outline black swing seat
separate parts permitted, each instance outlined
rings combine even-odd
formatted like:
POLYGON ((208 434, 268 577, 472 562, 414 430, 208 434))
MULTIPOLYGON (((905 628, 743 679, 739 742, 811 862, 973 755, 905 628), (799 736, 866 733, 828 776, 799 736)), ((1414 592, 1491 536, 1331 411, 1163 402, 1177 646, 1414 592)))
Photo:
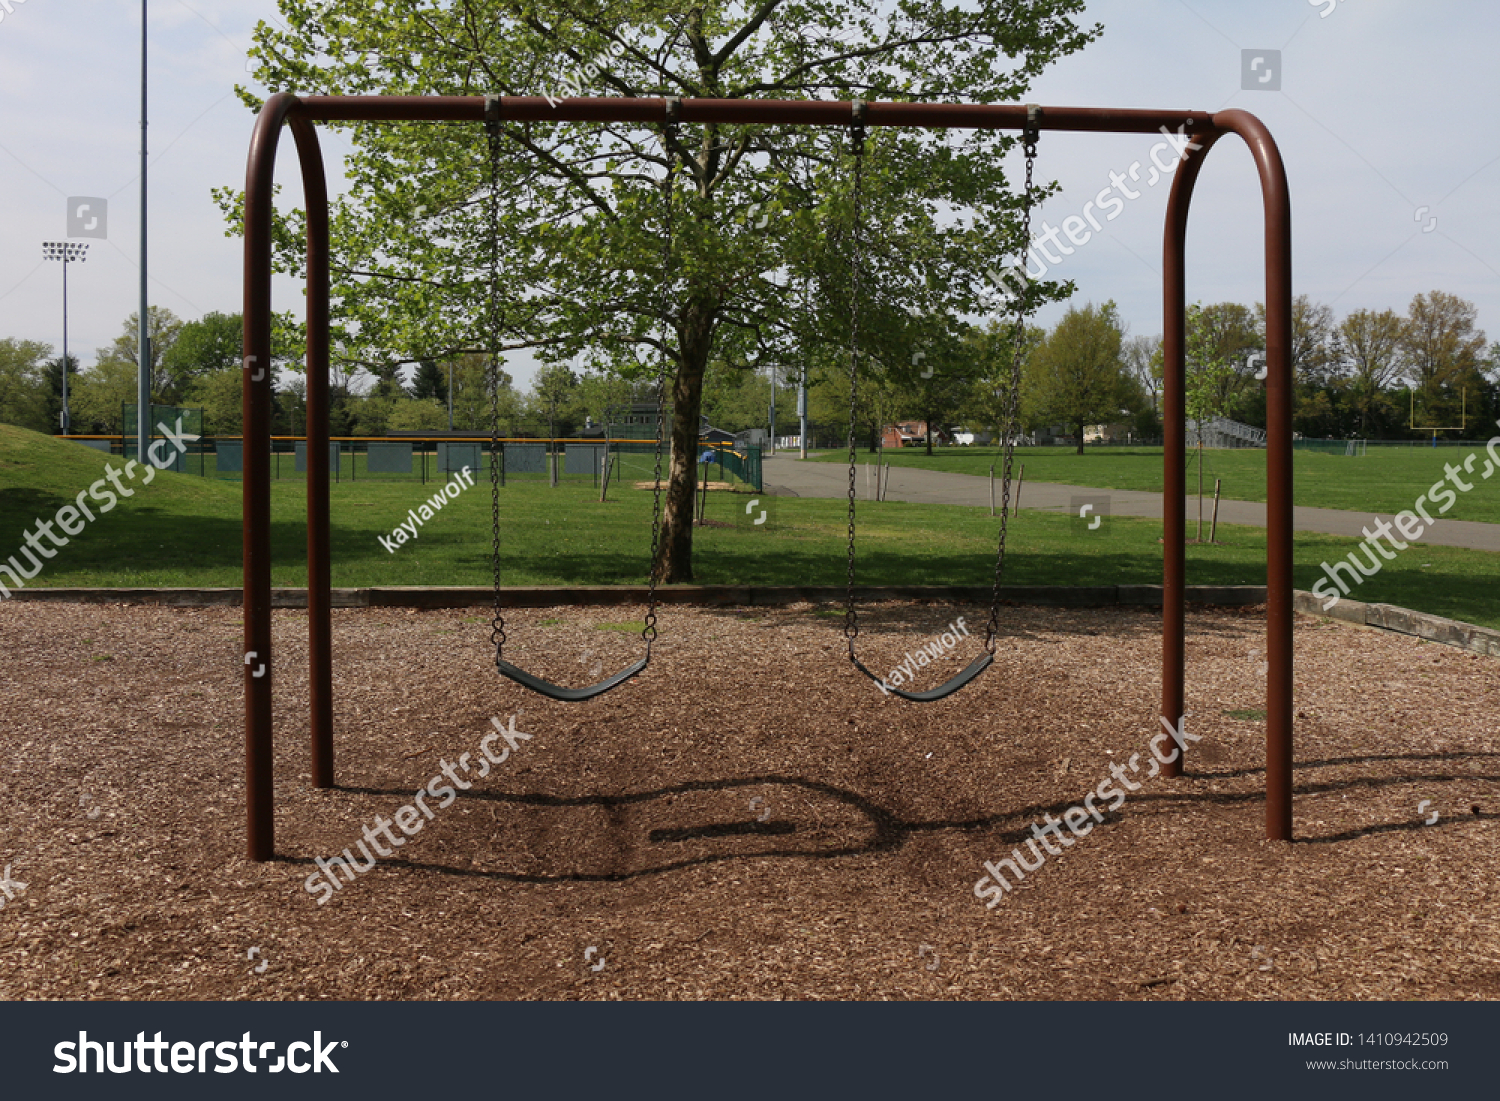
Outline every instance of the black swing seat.
POLYGON ((650 655, 598 683, 580 688, 568 688, 551 683, 501 659, 496 660, 497 671, 504 676, 535 692, 556 700, 568 702, 579 702, 599 696, 631 679, 647 667, 650 655))
POLYGON ((851 661, 861 672, 882 686, 884 690, 903 699, 913 702, 931 702, 942 699, 956 692, 974 679, 993 662, 993 655, 988 652, 984 652, 973 660, 968 666, 947 682, 931 690, 920 692, 908 692, 886 683, 883 679, 866 668, 858 659, 851 656, 851 661))

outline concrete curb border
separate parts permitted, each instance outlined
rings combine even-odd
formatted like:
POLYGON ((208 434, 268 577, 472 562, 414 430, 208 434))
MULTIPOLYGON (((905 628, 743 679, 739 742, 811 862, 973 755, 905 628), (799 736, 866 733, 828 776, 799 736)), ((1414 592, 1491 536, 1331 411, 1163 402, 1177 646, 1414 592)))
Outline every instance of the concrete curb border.
POLYGON ((1294 592, 1294 611, 1306 614, 1404 634, 1489 656, 1500 657, 1500 631, 1388 604, 1368 603, 1342 598, 1331 608, 1324 610, 1322 599, 1309 592, 1298 590, 1294 592))
MULTIPOLYGON (((1321 599, 1308 591, 1294 591, 1295 612, 1399 633, 1500 658, 1500 631, 1391 605, 1343 599, 1325 611, 1321 599)), ((241 606, 241 588, 126 589, 36 588, 15 591, 10 600, 36 602, 130 604, 194 607, 241 606)), ((837 586, 707 586, 670 586, 657 590, 660 603, 669 605, 764 606, 802 602, 819 603, 843 601, 845 590, 837 586)), ((432 609, 490 606, 493 591, 484 587, 412 587, 332 589, 333 608, 399 607, 432 609)), ((1002 586, 1003 602, 1014 605, 1076 607, 1161 605, 1161 585, 1121 585, 1117 586, 1002 586)), ((503 589, 506 607, 613 606, 645 603, 645 586, 534 586, 503 589)), ((856 597, 869 602, 902 600, 987 604, 991 594, 987 586, 857 586, 856 597)), ((1250 606, 1266 602, 1265 586, 1187 586, 1186 599, 1195 605, 1250 606)), ((306 589, 273 588, 272 601, 275 608, 307 608, 306 589)))

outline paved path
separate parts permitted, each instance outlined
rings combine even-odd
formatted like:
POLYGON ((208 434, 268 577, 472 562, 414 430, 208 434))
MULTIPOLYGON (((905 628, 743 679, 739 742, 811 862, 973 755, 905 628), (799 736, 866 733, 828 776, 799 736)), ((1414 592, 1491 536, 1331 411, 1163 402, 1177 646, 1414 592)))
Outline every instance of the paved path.
MULTIPOLYGON (((1107 502, 1109 515, 1161 518, 1163 513, 1162 493, 1116 490, 1027 481, 1021 488, 1021 507, 1072 513, 1086 500, 1094 503, 1095 513, 1105 511, 1099 502, 1107 502)), ((987 477, 892 466, 886 500, 989 507, 989 481, 987 477)), ((798 461, 794 453, 768 456, 763 460, 765 487, 775 495, 842 498, 847 494, 847 466, 841 463, 798 461)), ((1294 530, 1363 538, 1378 518, 1390 522, 1392 515, 1307 507, 1294 507, 1294 530)), ((1441 545, 1500 552, 1500 525, 1439 518, 1416 544, 1441 545)), ((1220 523, 1265 527, 1264 503, 1221 500, 1219 514, 1220 523)), ((862 462, 856 483, 859 500, 873 499, 873 463, 867 472, 862 462)), ((1188 499, 1188 519, 1196 520, 1197 498, 1188 499)), ((1207 525, 1213 502, 1205 499, 1205 521, 1207 525)))

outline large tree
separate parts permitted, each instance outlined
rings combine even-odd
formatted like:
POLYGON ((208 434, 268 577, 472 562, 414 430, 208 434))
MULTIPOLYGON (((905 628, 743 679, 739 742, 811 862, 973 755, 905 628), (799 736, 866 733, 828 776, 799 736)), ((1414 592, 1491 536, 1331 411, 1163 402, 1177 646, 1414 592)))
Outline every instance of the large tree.
MULTIPOLYGON (((152 402, 177 402, 183 396, 176 384, 174 370, 169 368, 173 347, 185 324, 169 308, 150 306, 148 310, 149 388, 152 402)), ((111 363, 114 374, 120 374, 125 364, 139 365, 139 327, 137 310, 126 319, 122 333, 109 349, 99 349, 96 362, 96 370, 103 367, 107 361, 111 363)), ((114 420, 120 420, 118 410, 114 420)))
MULTIPOLYGON (((489 180, 483 128, 405 124, 349 124, 348 188, 333 211, 335 321, 343 344, 362 361, 436 359, 491 346, 484 328, 489 191, 503 195, 497 227, 503 349, 534 347, 541 358, 641 377, 667 364, 673 457, 660 565, 669 582, 690 581, 694 466, 704 373, 716 352, 735 364, 763 361, 758 352, 806 357, 823 341, 847 342, 850 185, 845 133, 827 128, 683 125, 671 136, 658 125, 505 122, 496 178, 489 180), (777 272, 808 292, 788 298, 777 272)), ((917 101, 1018 102, 1043 68, 1098 36, 1073 22, 1084 0, 907 0, 893 7, 868 0, 748 0, 714 5, 652 0, 581 7, 555 0, 278 0, 286 29, 262 22, 257 31, 258 78, 268 86, 310 93, 450 94, 917 101)), ((997 131, 928 131, 876 128, 870 133, 865 208, 868 218, 863 339, 871 371, 918 307, 958 317, 994 304, 986 273, 1018 250, 1017 197, 1007 189, 1002 155, 1017 138, 997 131)), ((301 272, 295 211, 278 228, 278 267, 301 272)), ((238 196, 219 191, 226 212, 238 215, 238 196)))
POLYGON ((239 372, 242 368, 242 348, 243 322, 241 315, 210 312, 198 320, 182 323, 170 345, 160 356, 163 379, 162 391, 187 399, 200 379, 221 372, 239 372))
POLYGON ((1348 386, 1353 404, 1359 415, 1359 434, 1368 438, 1383 421, 1390 421, 1395 408, 1384 391, 1399 379, 1404 368, 1402 345, 1402 319, 1392 310, 1375 311, 1360 308, 1346 316, 1338 329, 1346 367, 1349 372, 1348 386))
POLYGON ((1416 391, 1415 406, 1418 426, 1458 426, 1468 397, 1477 400, 1482 389, 1487 344, 1484 331, 1476 328, 1477 310, 1472 302, 1436 289, 1428 294, 1417 294, 1411 302, 1402 332, 1402 352, 1416 391))
MULTIPOLYGON (((123 407, 127 404, 135 406, 138 399, 138 367, 134 361, 106 353, 100 355, 94 366, 78 374, 70 386, 70 409, 75 430, 84 433, 96 432, 114 434, 122 431, 123 407)), ((159 395, 153 392, 150 399, 157 402, 159 395)))
POLYGON ((41 432, 56 431, 56 423, 50 415, 50 388, 44 362, 52 352, 52 346, 39 342, 0 337, 0 421, 41 432))
POLYGON ((1122 358, 1123 328, 1112 300, 1097 308, 1090 302, 1080 309, 1072 306, 1023 367, 1024 399, 1028 417, 1067 424, 1076 430, 1077 454, 1084 454, 1083 435, 1087 425, 1115 423, 1125 418, 1135 418, 1144 397, 1129 375, 1122 358))

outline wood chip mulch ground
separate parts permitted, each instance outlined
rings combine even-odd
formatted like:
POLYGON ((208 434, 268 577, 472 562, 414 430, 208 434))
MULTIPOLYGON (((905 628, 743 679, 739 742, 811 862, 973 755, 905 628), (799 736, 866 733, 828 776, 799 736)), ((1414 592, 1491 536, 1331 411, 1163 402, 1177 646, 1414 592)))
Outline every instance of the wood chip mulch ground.
MULTIPOLYGON (((305 612, 276 613, 277 861, 245 860, 241 612, 235 609, 1 603, 0 865, 7 869, 0 920, 0 999, 1500 999, 1500 664, 1400 635, 1300 617, 1297 621, 1296 843, 1263 841, 1262 609, 1198 610, 1189 617, 1188 731, 1198 734, 1184 778, 1152 777, 1090 833, 1040 866, 991 910, 974 884, 1046 819, 1077 805, 1156 732, 1160 622, 1150 609, 1005 608, 998 663, 950 700, 918 706, 887 697, 848 665, 836 608, 665 609, 653 664, 639 679, 589 704, 551 703, 496 677, 481 613, 371 609, 335 611, 338 789, 308 787, 305 612), (391 855, 315 894, 304 885, 327 858, 358 850, 366 825, 391 855), (516 733, 506 760, 477 775, 492 718, 516 733), (397 848, 375 830, 409 803, 418 829, 397 848), (443 763, 456 770, 470 754, 469 789, 443 801, 443 763)), ((562 608, 515 612, 507 658, 571 684, 606 675, 638 654, 632 609, 562 608)), ((920 688, 947 678, 977 653, 983 609, 885 604, 862 616, 861 657, 872 670, 892 669, 962 615, 975 635, 918 674, 920 688)))

